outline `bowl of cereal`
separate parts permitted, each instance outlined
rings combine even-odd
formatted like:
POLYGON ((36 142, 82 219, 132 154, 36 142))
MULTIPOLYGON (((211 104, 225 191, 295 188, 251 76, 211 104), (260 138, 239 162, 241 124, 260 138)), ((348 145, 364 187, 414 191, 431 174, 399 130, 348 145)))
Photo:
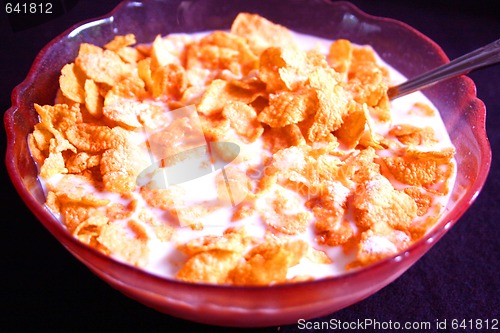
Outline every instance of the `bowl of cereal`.
POLYGON ((401 275, 439 240, 471 205, 485 182, 492 156, 484 128, 485 106, 476 96, 473 82, 464 76, 391 101, 387 97, 388 87, 449 61, 437 44, 402 22, 367 15, 347 2, 255 2, 228 6, 217 0, 204 1, 125 1, 108 15, 73 27, 48 44, 37 57, 27 78, 13 92, 13 107, 4 115, 8 139, 6 166, 17 191, 42 224, 79 260, 110 285, 137 301, 167 314, 207 324, 248 327, 288 324, 329 314, 368 297, 401 275))

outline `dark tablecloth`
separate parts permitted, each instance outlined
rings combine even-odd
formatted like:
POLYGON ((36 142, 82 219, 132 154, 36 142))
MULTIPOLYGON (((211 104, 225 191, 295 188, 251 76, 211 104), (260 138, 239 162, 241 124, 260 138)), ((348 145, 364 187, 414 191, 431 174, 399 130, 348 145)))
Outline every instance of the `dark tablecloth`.
MULTIPOLYGON (((468 74, 476 83, 478 96, 487 106, 487 130, 493 152, 493 159, 490 174, 482 192, 470 209, 452 229, 415 265, 394 282, 374 295, 356 304, 328 316, 309 321, 321 323, 356 322, 370 320, 386 325, 391 322, 432 323, 432 331, 436 331, 436 323, 446 321, 448 331, 473 331, 470 323, 482 320, 483 327, 499 318, 499 260, 500 186, 500 66, 495 66, 468 74), (451 330, 451 323, 464 321, 468 329, 451 330)), ((49 234, 27 209, 15 191, 2 164, 0 238, 1 248, 1 328, 12 327, 19 332, 32 331, 71 332, 112 330, 117 331, 163 332, 172 329, 177 332, 206 330, 210 327, 161 314, 128 298, 104 283, 73 257, 49 234)), ((500 37, 500 18, 493 6, 495 1, 367 1, 353 1, 361 10, 374 15, 394 18, 407 23, 428 36, 442 47, 450 60, 500 37)), ((106 14, 120 1, 72 1, 65 14, 31 28, 13 27, 2 7, 0 30, 0 111, 5 112, 10 105, 11 90, 24 79, 35 56, 46 43, 77 22, 106 14)), ((247 331, 280 332, 315 331, 298 325, 247 330, 247 331)), ((2 127, 2 149, 5 149, 5 132, 2 127)), ((238 331, 234 329, 216 328, 220 331, 238 331)))

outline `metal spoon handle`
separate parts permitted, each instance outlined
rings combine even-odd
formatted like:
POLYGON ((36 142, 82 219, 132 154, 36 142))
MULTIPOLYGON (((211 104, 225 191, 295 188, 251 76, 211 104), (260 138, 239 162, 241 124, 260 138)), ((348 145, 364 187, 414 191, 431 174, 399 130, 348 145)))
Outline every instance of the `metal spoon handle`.
POLYGON ((403 83, 389 88, 388 93, 389 99, 394 99, 427 87, 440 81, 456 76, 461 75, 480 68, 500 62, 500 39, 495 41, 482 47, 457 58, 447 63, 403 83))

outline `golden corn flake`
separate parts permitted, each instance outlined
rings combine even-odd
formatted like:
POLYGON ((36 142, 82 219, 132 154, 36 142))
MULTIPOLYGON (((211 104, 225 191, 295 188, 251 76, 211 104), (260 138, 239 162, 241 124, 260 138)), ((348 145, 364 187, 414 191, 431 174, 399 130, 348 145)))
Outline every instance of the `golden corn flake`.
MULTIPOLYGON (((454 167, 452 163, 452 159, 454 155, 454 148, 437 151, 420 151, 412 149, 407 149, 402 156, 388 157, 384 158, 384 162, 391 174, 399 181, 405 184, 416 186, 421 186, 425 188, 433 188, 434 185, 441 184, 447 180, 452 174, 454 167)), ((446 188, 435 189, 445 194, 449 190, 446 188)))
POLYGON ((310 79, 311 86, 315 89, 318 102, 318 108, 314 115, 312 124, 307 129, 307 138, 312 142, 321 140, 340 127, 343 121, 344 114, 348 113, 348 95, 338 83, 336 76, 333 71, 321 68, 312 72, 310 79))
POLYGON ((422 216, 426 214, 431 206, 433 201, 432 196, 429 194, 425 193, 425 191, 417 187, 408 187, 403 190, 403 191, 412 198, 415 202, 417 206, 417 214, 418 216, 422 216))
POLYGON ((223 117, 229 120, 231 126, 242 139, 244 143, 249 143, 253 142, 262 135, 264 128, 257 118, 257 113, 253 107, 245 103, 236 101, 237 102, 231 102, 225 105, 222 111, 223 117))
POLYGON ((148 254, 149 249, 144 241, 139 238, 137 234, 130 235, 128 229, 121 224, 115 222, 104 225, 101 229, 97 240, 104 249, 103 251, 105 251, 119 257, 133 265, 142 266, 146 264, 145 260, 148 254))
POLYGON ((390 114, 387 94, 388 82, 388 71, 377 63, 374 51, 369 47, 357 47, 352 49, 352 56, 348 71, 348 77, 347 86, 348 90, 352 92, 354 100, 359 103, 365 103, 372 108, 374 114, 382 121, 386 121, 390 120, 390 114))
POLYGON ((125 47, 135 44, 136 42, 135 36, 132 34, 126 34, 128 35, 120 36, 115 36, 113 40, 108 43, 104 45, 104 48, 112 51, 117 51, 125 47))
POLYGON ((288 29, 280 25, 274 23, 256 14, 244 13, 239 13, 235 19, 231 27, 231 33, 245 38, 252 51, 258 56, 265 50, 270 47, 292 47, 296 48, 295 44, 296 42, 288 29))
POLYGON ((352 187, 365 182, 374 177, 378 176, 380 173, 380 164, 376 163, 376 154, 374 148, 369 147, 365 149, 351 154, 345 159, 345 163, 341 167, 341 176, 339 180, 348 187, 352 187))
POLYGON ((50 143, 50 139, 54 136, 47 129, 43 123, 37 123, 34 127, 34 131, 30 134, 33 138, 33 144, 36 144, 37 148, 42 151, 48 151, 50 143))
POLYGON ((80 123, 72 126, 67 129, 64 134, 65 134, 69 142, 79 150, 91 153, 98 153, 108 149, 117 147, 123 144, 126 140, 123 133, 120 130, 103 125, 98 125, 86 123, 80 123))
POLYGON ((407 230, 417 214, 417 206, 410 196, 402 191, 394 189, 391 183, 384 176, 379 176, 368 180, 357 187, 353 199, 354 217, 356 222, 360 227, 372 229, 380 225, 388 225, 397 230, 407 230))
POLYGON ((277 152, 281 149, 287 148, 293 146, 300 146, 306 144, 305 139, 298 125, 292 124, 284 127, 276 128, 272 128, 264 132, 263 136, 264 144, 265 149, 273 153, 277 152))
POLYGON ((197 106, 197 111, 204 115, 210 116, 221 112, 225 105, 229 102, 240 102, 249 104, 257 98, 256 94, 253 90, 249 90, 241 88, 224 80, 218 79, 211 82, 206 91, 201 98, 200 102, 197 106))
POLYGON ((197 67, 216 71, 217 72, 227 70, 237 76, 245 76, 252 70, 257 68, 258 58, 252 51, 244 38, 228 32, 221 31, 217 31, 200 39, 199 42, 190 44, 186 53, 186 66, 188 70, 197 67))
POLYGON ((49 153, 50 141, 53 137, 52 133, 46 129, 46 127, 41 123, 35 124, 33 132, 29 134, 28 139, 28 143, 31 154, 35 161, 38 165, 42 165, 44 161, 48 156, 49 153))
POLYGON ((455 165, 453 148, 440 148, 438 127, 431 123, 438 118, 430 105, 419 101, 400 114, 406 122, 393 121, 387 91, 390 81, 388 68, 382 65, 373 49, 342 38, 309 50, 301 49, 291 31, 256 14, 239 13, 228 31, 214 31, 196 35, 181 34, 157 35, 150 44, 138 44, 134 34, 117 35, 103 46, 82 43, 74 61, 62 66, 53 105, 33 105, 40 121, 26 139, 47 191, 46 204, 76 239, 105 254, 139 267, 169 265, 164 274, 186 282, 243 285, 269 285, 310 280, 316 275, 303 268, 312 265, 345 265, 346 270, 364 266, 398 253, 423 236, 440 218, 445 200, 453 184, 455 165), (149 252, 157 246, 167 246, 171 249, 159 263, 157 254, 149 252), (189 175, 192 161, 200 171, 192 180, 189 175), (172 172, 180 172, 182 181, 171 179, 172 172))
POLYGON ((150 57, 145 60, 150 59, 150 67, 153 69, 165 66, 169 64, 174 63, 178 64, 184 53, 185 44, 187 41, 181 36, 168 36, 164 37, 157 35, 152 44, 149 52, 150 57))
POLYGON ((343 39, 339 39, 331 43, 328 55, 327 56, 328 63, 339 73, 347 73, 352 61, 353 53, 353 46, 351 42, 347 40, 343 39))
POLYGON ((268 125, 273 128, 279 128, 298 123, 305 119, 309 115, 313 114, 317 104, 316 96, 313 90, 306 91, 302 91, 290 92, 286 91, 275 94, 269 96, 269 105, 259 113, 258 120, 268 125))
POLYGON ((105 47, 103 48, 113 51, 120 56, 123 61, 127 63, 135 63, 143 59, 143 56, 139 49, 132 47, 130 47, 136 43, 135 34, 128 34, 123 36, 117 36, 110 42, 103 46, 105 47))
POLYGON ((184 194, 178 187, 158 188, 140 187, 140 193, 142 197, 147 203, 151 207, 160 209, 162 210, 174 212, 177 205, 182 202, 182 198, 184 194))
POLYGON ((91 44, 83 43, 80 48, 78 56, 75 60, 75 65, 79 67, 87 76, 89 78, 99 83, 104 83, 110 86, 112 86, 133 73, 132 66, 124 62, 117 54, 110 50, 104 50, 97 46, 91 44))
POLYGON ((355 82, 359 82, 363 85, 361 90, 357 90, 357 95, 355 98, 361 99, 370 106, 374 106, 378 104, 381 98, 385 97, 388 83, 388 74, 386 69, 377 64, 374 51, 368 47, 362 47, 360 48, 354 48, 349 73, 349 78, 355 82))
POLYGON ((244 229, 229 229, 221 236, 207 236, 191 240, 179 247, 179 250, 190 257, 177 274, 176 277, 182 280, 193 282, 227 283, 228 277, 230 273, 239 263, 244 252, 251 243, 251 240, 246 233, 244 229))
MULTIPOLYGON (((78 202, 68 202, 62 203, 58 202, 60 214, 64 218, 64 222, 70 233, 75 234, 89 234, 86 236, 94 236, 94 239, 99 233, 99 227, 108 222, 105 218, 104 213, 100 212, 97 207, 84 205, 78 202), (103 223, 99 225, 96 223, 90 224, 85 222, 92 217, 96 217, 92 220, 95 222, 103 221, 103 223)), ((87 237, 87 244, 92 240, 87 237)))
POLYGON ((128 144, 106 150, 102 155, 100 166, 104 188, 110 192, 125 193, 133 192, 137 185, 137 178, 139 174, 147 165, 141 165, 140 152, 135 146, 128 144))
POLYGON ((146 58, 137 62, 137 73, 140 79, 144 82, 145 88, 148 92, 152 92, 153 88, 152 69, 152 62, 151 58, 146 58))
POLYGON ((331 183, 327 191, 318 192, 317 195, 307 201, 305 206, 312 210, 315 218, 314 226, 315 230, 318 235, 318 243, 333 246, 342 245, 349 241, 355 234, 355 230, 344 217, 347 207, 347 201, 350 191, 340 183, 331 183))
POLYGON ((362 233, 357 251, 356 260, 348 265, 352 268, 370 264, 389 256, 396 254, 408 246, 409 240, 408 236, 404 233, 400 231, 388 229, 375 231, 371 230, 362 233))
MULTIPOLYGON (((121 203, 111 203, 106 206, 105 214, 109 219, 116 220, 123 220, 129 218, 130 218, 137 208, 137 202, 136 200, 132 200, 127 204, 126 205, 121 203)), ((138 223, 134 221, 134 225, 138 223)))
POLYGON ((41 106, 35 103, 35 109, 39 115, 41 123, 45 125, 46 129, 50 131, 53 135, 57 137, 57 135, 66 130, 70 127, 74 125, 82 122, 82 117, 79 106, 78 104, 71 107, 65 104, 57 104, 53 106, 47 105, 41 106))
POLYGON ((65 166, 65 161, 62 152, 58 150, 58 146, 55 139, 50 139, 49 153, 48 157, 44 159, 43 163, 40 168, 40 172, 39 174, 41 178, 46 180, 58 174, 65 174, 69 172, 65 166))
MULTIPOLYGON (((166 222, 158 218, 145 208, 141 208, 139 212, 138 217, 139 221, 140 221, 147 225, 151 227, 154 234, 160 242, 167 242, 171 240, 174 235, 175 231, 175 227, 170 225, 166 222)), ((135 210, 131 212, 134 212, 138 209, 133 209, 135 210)))
POLYGON ((300 198, 293 192, 280 187, 275 187, 275 189, 267 192, 262 197, 258 199, 256 209, 260 214, 265 224, 276 232, 291 235, 300 234, 306 231, 309 224, 312 220, 313 216, 309 211, 301 207, 300 198))
POLYGON ((199 253, 215 250, 243 253, 251 243, 251 239, 250 238, 244 229, 232 229, 230 228, 224 232, 224 234, 220 236, 211 235, 193 239, 179 246, 178 249, 185 254, 189 256, 192 256, 199 253))
POLYGON ((289 268, 298 264, 301 258, 305 257, 308 253, 309 246, 306 242, 301 240, 289 241, 282 241, 271 239, 254 247, 244 256, 244 261, 240 263, 230 272, 228 277, 230 282, 236 285, 262 285, 277 284, 286 282, 287 274, 289 268))
POLYGON ((322 264, 331 264, 332 262, 331 258, 323 251, 316 249, 312 247, 309 247, 309 250, 305 257, 311 262, 313 263, 322 264))
POLYGON ((326 226, 322 223, 316 223, 317 230, 318 234, 318 243, 327 245, 328 246, 335 246, 344 245, 348 243, 355 236, 355 232, 353 227, 347 222, 343 221, 333 226, 330 225, 329 220, 335 218, 331 216, 326 217, 326 215, 333 212, 329 211, 326 211, 319 218, 322 218, 321 222, 327 222, 326 226))
POLYGON ((36 142, 36 139, 34 134, 36 130, 34 132, 29 134, 28 137, 28 145, 30 153, 36 164, 39 165, 43 164, 44 160, 47 158, 47 154, 43 150, 39 148, 36 142))
POLYGON ((421 128, 407 124, 403 124, 392 127, 388 134, 395 136, 402 143, 408 145, 431 145, 438 142, 435 136, 433 128, 429 126, 421 128))
POLYGON ((431 117, 435 115, 435 111, 434 110, 430 105, 423 103, 420 102, 416 102, 409 111, 410 116, 411 115, 415 115, 426 116, 431 117))
POLYGON ((233 206, 237 205, 245 200, 249 196, 251 196, 251 183, 245 172, 235 167, 225 167, 223 171, 217 175, 216 180, 217 193, 219 200, 226 204, 230 204, 233 206))
POLYGON ((66 105, 71 108, 75 106, 79 106, 79 103, 76 102, 69 98, 64 95, 61 89, 62 88, 59 88, 56 93, 56 96, 54 100, 54 104, 57 105, 59 104, 64 105, 62 104, 66 105))
POLYGON ((100 92, 99 88, 95 82, 91 79, 87 79, 84 84, 84 90, 85 96, 84 100, 85 106, 87 110, 93 117, 98 118, 102 117, 102 110, 104 103, 104 99, 100 92))
POLYGON ((184 68, 179 65, 174 63, 171 63, 164 66, 158 68, 152 72, 152 92, 154 98, 158 98, 165 95, 165 98, 178 99, 181 97, 184 91, 187 87, 188 83, 186 75, 184 68))
POLYGON ((229 120, 225 118, 220 114, 206 117, 202 116, 200 118, 202 126, 203 132, 208 140, 213 142, 222 141, 227 137, 231 128, 231 125, 229 120))
POLYGON ((82 73, 78 67, 77 67, 72 63, 64 66, 61 71, 61 75, 59 79, 59 83, 62 93, 68 98, 75 102, 79 103, 83 103, 85 100, 85 92, 84 88, 85 80, 86 79, 84 73, 82 73))
POLYGON ((66 159, 66 167, 69 173, 75 174, 83 172, 85 170, 90 169, 99 165, 101 156, 97 154, 93 155, 86 152, 80 152, 66 159))
POLYGON ((265 50, 261 56, 259 70, 259 76, 263 82, 267 83, 267 89, 269 92, 278 91, 285 89, 290 90, 295 90, 306 83, 308 67, 306 53, 292 50, 285 48, 272 47, 265 50))
POLYGON ((204 252, 199 253, 188 259, 181 269, 176 275, 178 279, 191 282, 198 282, 222 284, 226 283, 228 274, 232 271, 239 260, 242 254, 229 251, 215 250, 204 252))

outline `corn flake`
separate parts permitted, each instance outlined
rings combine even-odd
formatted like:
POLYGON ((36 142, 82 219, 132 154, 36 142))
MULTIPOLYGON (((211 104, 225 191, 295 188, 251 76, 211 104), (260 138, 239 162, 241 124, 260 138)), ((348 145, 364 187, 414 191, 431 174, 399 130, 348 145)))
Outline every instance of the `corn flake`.
POLYGON ((378 224, 387 225, 398 230, 407 230, 413 220, 417 215, 417 206, 411 197, 402 191, 395 190, 387 178, 380 176, 376 176, 357 186, 353 201, 354 215, 356 222, 360 227, 367 228, 376 228, 378 224))
POLYGON ((344 39, 339 39, 331 43, 328 55, 327 56, 328 63, 334 68, 336 72, 343 73, 347 74, 349 68, 352 62, 353 52, 353 47, 352 43, 348 40, 344 39))
POLYGON ((257 114, 254 108, 247 104, 242 102, 230 102, 224 106, 222 113, 223 117, 229 120, 231 126, 242 139, 246 143, 254 142, 258 138, 261 136, 264 130, 262 125, 257 119, 257 114))
POLYGON ((72 63, 64 66, 61 71, 61 75, 59 79, 59 83, 61 91, 65 96, 75 102, 80 103, 84 103, 85 99, 85 93, 84 86, 86 78, 85 79, 85 74, 80 71, 78 67, 77 67, 72 63))
POLYGON ((101 229, 97 240, 100 245, 104 247, 106 251, 120 257, 134 265, 141 266, 145 265, 146 260, 149 250, 145 241, 136 235, 129 235, 128 229, 123 225, 116 223, 109 223, 104 225, 101 229))
POLYGON ((395 136, 402 143, 408 145, 431 145, 438 142, 435 136, 433 128, 429 126, 427 127, 421 128, 407 124, 403 124, 392 127, 388 134, 395 136))
POLYGON ((102 117, 102 110, 104 103, 104 99, 100 92, 99 88, 95 82, 91 79, 87 79, 84 84, 84 90, 85 96, 84 100, 85 106, 89 113, 94 117, 98 119, 102 117))
POLYGON ((258 116, 259 121, 263 122, 273 128, 282 127, 293 124, 297 124, 303 120, 309 115, 313 113, 317 103, 316 97, 314 91, 310 90, 305 92, 300 91, 294 92, 279 92, 281 93, 271 95, 269 99, 269 106, 265 108, 258 116))
POLYGON ((130 144, 128 144, 106 150, 102 155, 100 166, 104 188, 110 192, 125 193, 133 192, 137 185, 137 178, 139 174, 147 165, 143 165, 140 158, 138 158, 141 154, 138 148, 130 144))
POLYGON ((258 15, 247 13, 239 13, 235 19, 231 27, 231 33, 244 37, 252 50, 256 55, 260 55, 263 51, 269 47, 275 46, 282 47, 295 47, 295 40, 289 31, 284 27, 274 23, 258 15))
POLYGON ((132 66, 124 62, 117 54, 110 50, 104 50, 97 46, 86 43, 81 44, 78 56, 75 60, 75 65, 79 67, 86 75, 89 78, 99 83, 104 83, 111 86, 132 74, 133 70, 132 66))
MULTIPOLYGON (((435 185, 443 183, 452 174, 454 167, 451 161, 455 151, 452 148, 439 151, 420 151, 412 149, 407 149, 402 156, 387 157, 383 159, 390 173, 399 181, 405 184, 416 186, 421 186, 425 188, 431 188, 435 185)), ((436 189, 446 195, 448 189, 446 188, 436 189)))
POLYGON ((286 281, 287 272, 289 268, 299 263, 300 259, 306 256, 309 248, 307 243, 301 240, 289 241, 279 241, 275 239, 269 239, 269 240, 252 248, 244 257, 245 260, 237 265, 229 274, 229 281, 236 285, 265 285, 282 283, 286 281))

